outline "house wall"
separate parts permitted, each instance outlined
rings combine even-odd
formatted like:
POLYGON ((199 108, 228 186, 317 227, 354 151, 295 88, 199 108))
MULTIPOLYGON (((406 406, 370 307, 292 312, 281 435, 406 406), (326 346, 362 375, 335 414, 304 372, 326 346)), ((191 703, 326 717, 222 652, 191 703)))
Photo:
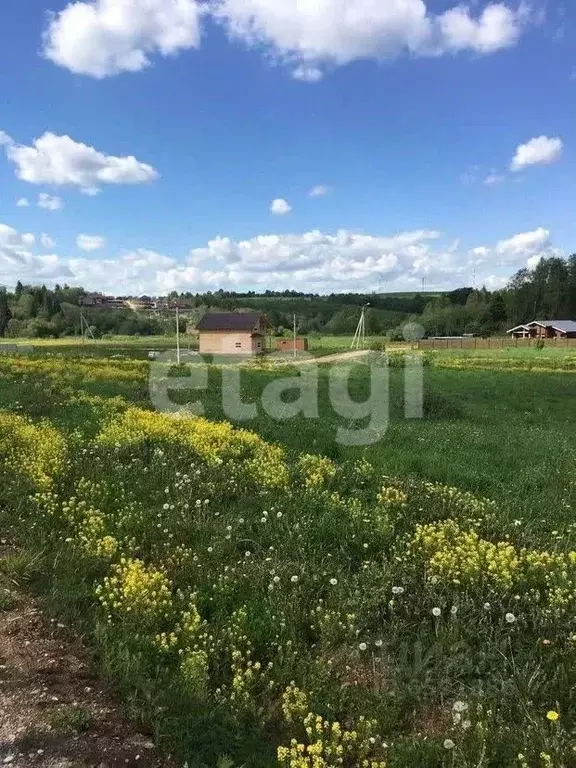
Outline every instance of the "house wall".
POLYGON ((215 332, 199 331, 199 350, 201 354, 215 354, 230 355, 234 354, 247 355, 251 355, 258 354, 264 351, 265 338, 261 337, 252 337, 251 332, 215 332))
MULTIPOLYGON (((276 349, 284 351, 294 351, 294 339, 281 337, 276 339, 276 349)), ((296 350, 303 351, 308 349, 308 339, 301 337, 297 337, 295 341, 296 350)))

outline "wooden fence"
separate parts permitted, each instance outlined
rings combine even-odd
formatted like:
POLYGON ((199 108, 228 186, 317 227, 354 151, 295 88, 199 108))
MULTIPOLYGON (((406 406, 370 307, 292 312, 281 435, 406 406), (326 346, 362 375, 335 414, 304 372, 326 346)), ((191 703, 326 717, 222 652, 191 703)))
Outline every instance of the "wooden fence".
POLYGON ((532 338, 528 339, 516 338, 439 338, 437 339, 425 339, 418 342, 418 348, 423 350, 432 349, 494 349, 515 348, 536 347, 543 343, 546 348, 572 348, 576 349, 576 338, 554 339, 540 339, 532 338))

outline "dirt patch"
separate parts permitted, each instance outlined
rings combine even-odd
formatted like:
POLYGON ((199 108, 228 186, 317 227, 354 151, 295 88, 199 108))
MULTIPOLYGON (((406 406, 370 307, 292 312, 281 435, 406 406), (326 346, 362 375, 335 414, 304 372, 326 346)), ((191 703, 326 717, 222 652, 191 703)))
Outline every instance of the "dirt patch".
POLYGON ((67 627, 45 617, 36 600, 20 589, 1 585, 3 599, 0 603, 0 766, 56 768, 115 768, 122 766, 149 768, 176 766, 170 757, 161 755, 151 740, 137 731, 127 718, 121 707, 91 669, 88 653, 67 627))

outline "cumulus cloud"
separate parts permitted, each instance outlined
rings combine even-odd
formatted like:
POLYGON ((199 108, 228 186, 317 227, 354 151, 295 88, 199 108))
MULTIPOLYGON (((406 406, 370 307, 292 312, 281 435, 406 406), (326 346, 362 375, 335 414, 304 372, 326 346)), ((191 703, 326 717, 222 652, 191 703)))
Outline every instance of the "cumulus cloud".
POLYGON ((520 36, 525 17, 523 9, 515 11, 501 3, 494 3, 487 6, 476 20, 472 17, 468 8, 461 5, 447 11, 437 19, 441 31, 440 44, 441 50, 452 51, 470 50, 480 54, 488 54, 513 45, 517 42, 520 36))
POLYGON ((79 234, 76 239, 76 243, 79 248, 85 251, 90 252, 99 250, 105 247, 106 243, 106 239, 104 237, 97 235, 79 234))
POLYGON ((541 227, 533 231, 518 234, 508 239, 500 241, 497 245, 495 250, 498 256, 505 262, 513 262, 518 260, 519 258, 524 261, 533 256, 537 253, 550 248, 550 231, 541 227))
POLYGON ((42 233, 40 236, 40 242, 42 246, 47 249, 53 249, 56 244, 54 240, 46 233, 42 233))
POLYGON ((283 290, 287 288, 321 293, 377 290, 384 283, 389 291, 419 290, 424 278, 428 287, 445 290, 471 284, 474 271, 477 284, 500 288, 520 266, 534 266, 542 256, 563 255, 561 251, 552 246, 550 232, 542 227, 468 250, 456 240, 443 238, 439 232, 423 229, 388 235, 374 235, 342 230, 329 234, 316 230, 300 234, 262 235, 243 241, 218 236, 204 246, 192 249, 184 260, 146 249, 131 251, 112 258, 100 258, 95 254, 69 259, 54 255, 37 255, 36 248, 45 247, 42 236, 37 246, 33 233, 21 234, 7 225, 0 225, 0 284, 14 285, 18 279, 29 282, 64 282, 110 293, 161 295, 174 290, 283 290))
POLYGON ((52 254, 39 256, 32 251, 36 238, 32 233, 21 233, 6 224, 0 224, 0 284, 14 286, 19 279, 25 282, 45 282, 72 278, 73 275, 68 266, 62 263, 58 256, 52 254))
POLYGON ((9 138, 4 143, 7 157, 16 167, 16 175, 20 180, 34 184, 47 184, 59 186, 73 186, 88 194, 97 194, 102 184, 141 184, 155 180, 159 174, 152 166, 139 161, 133 156, 122 156, 118 157, 105 154, 88 145, 75 141, 67 135, 60 136, 47 131, 39 138, 34 140, 31 146, 20 145, 9 138))
POLYGON ((72 2, 60 12, 52 16, 44 36, 44 55, 56 64, 75 73, 100 78, 125 72, 137 72, 149 66, 153 55, 167 56, 174 55, 184 50, 198 47, 200 43, 200 5, 193 0, 96 0, 89 2, 72 2))
POLYGON ((544 135, 532 139, 526 143, 518 146, 514 157, 511 164, 510 169, 515 172, 520 171, 530 166, 549 165, 560 159, 563 149, 563 143, 561 139, 557 137, 551 138, 544 135))
POLYGON ((222 24, 230 37, 255 47, 266 46, 276 58, 289 64, 294 78, 311 83, 321 80, 327 68, 363 59, 386 59, 406 53, 423 57, 468 51, 479 54, 489 54, 516 44, 529 17, 524 3, 514 8, 503 2, 490 2, 477 14, 460 2, 442 13, 435 13, 424 0, 261 0, 79 0, 70 3, 60 12, 52 15, 44 35, 44 55, 56 64, 76 73, 101 78, 125 72, 137 72, 149 66, 154 56, 168 56, 200 46, 202 16, 211 16, 222 24))
POLYGON ((329 187, 325 185, 319 185, 314 187, 309 191, 308 196, 312 198, 322 197, 327 195, 330 191, 329 187))
POLYGON ((49 194, 45 193, 40 193, 39 195, 37 204, 39 208, 53 212, 63 209, 64 204, 61 198, 57 196, 53 196, 49 194))
POLYGON ((30 204, 27 198, 23 197, 18 199, 16 203, 17 207, 29 207, 30 204))
POLYGON ((508 270, 524 266, 531 267, 535 258, 539 259, 545 256, 561 255, 562 251, 552 246, 550 230, 540 227, 535 230, 517 234, 509 238, 501 240, 492 247, 480 246, 472 249, 470 254, 473 265, 490 265, 494 267, 500 266, 508 270))
POLYGON ((417 273, 431 274, 434 268, 442 269, 443 254, 431 254, 430 243, 440 237, 438 232, 423 230, 402 233, 389 237, 367 235, 342 230, 330 235, 316 230, 302 234, 278 235, 262 235, 246 241, 236 241, 220 237, 209 242, 207 247, 194 249, 190 254, 187 268, 195 270, 195 274, 207 272, 230 285, 253 284, 265 287, 295 286, 307 290, 370 290, 381 280, 393 281, 401 276, 406 280, 417 273))
POLYGON ((466 5, 460 4, 440 14, 431 13, 424 0, 398 0, 383 2, 368 0, 281 0, 212 0, 213 13, 225 27, 230 37, 241 40, 251 46, 268 45, 277 58, 288 63, 297 79, 318 81, 327 67, 346 64, 355 60, 392 58, 405 52, 414 55, 426 56, 469 51, 479 54, 489 54, 517 43, 528 17, 523 4, 515 10, 502 2, 489 3, 476 17, 466 5))
POLYGON ((270 211, 274 214, 280 216, 286 215, 291 212, 292 208, 286 200, 281 198, 276 198, 278 199, 273 200, 270 206, 270 211))

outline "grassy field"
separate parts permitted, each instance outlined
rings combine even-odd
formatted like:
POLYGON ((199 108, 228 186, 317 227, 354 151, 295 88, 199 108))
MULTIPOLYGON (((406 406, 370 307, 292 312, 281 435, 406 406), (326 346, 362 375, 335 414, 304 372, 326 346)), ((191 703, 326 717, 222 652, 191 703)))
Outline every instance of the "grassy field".
MULTIPOLYGON (((538 370, 514 370, 519 355, 434 354, 425 358, 423 419, 404 419, 404 371, 398 359, 390 370, 390 423, 381 441, 365 447, 342 446, 335 439, 338 427, 361 428, 364 422, 339 416, 329 403, 331 367, 319 366, 319 418, 272 419, 259 404, 264 389, 290 374, 300 381, 297 369, 273 369, 265 363, 241 370, 242 401, 258 404, 258 416, 229 427, 221 399, 223 369, 210 366, 205 389, 172 391, 174 401, 202 400, 206 419, 176 419, 151 411, 147 360, 101 356, 98 344, 95 356, 63 354, 51 347, 34 355, 0 356, 0 525, 21 549, 0 579, 0 588, 10 590, 10 579, 33 561, 34 582, 55 615, 75 624, 99 651, 103 672, 113 680, 140 721, 172 753, 192 766, 262 767, 383 766, 571 766, 575 762, 576 670, 576 380, 568 354, 522 355, 520 365, 538 370)), ((360 402, 370 395, 370 367, 359 363, 349 378, 350 396, 360 402)), ((287 404, 297 396, 295 387, 284 396, 287 404)), ((165 368, 171 379, 184 372, 165 368)))

